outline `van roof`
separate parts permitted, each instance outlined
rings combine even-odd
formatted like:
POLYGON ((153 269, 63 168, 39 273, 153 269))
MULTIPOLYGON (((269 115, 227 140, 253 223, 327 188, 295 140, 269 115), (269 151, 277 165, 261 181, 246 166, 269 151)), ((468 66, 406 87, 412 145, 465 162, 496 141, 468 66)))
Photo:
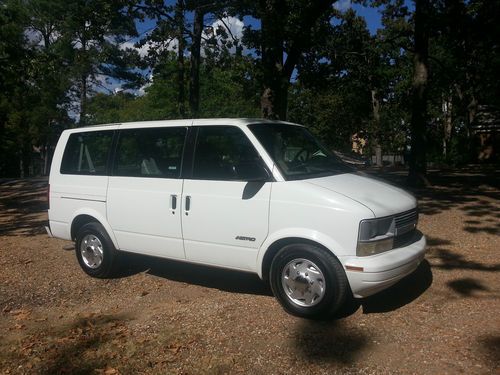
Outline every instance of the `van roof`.
POLYGON ((167 120, 145 121, 114 123, 95 125, 69 129, 72 132, 77 132, 92 129, 92 130, 105 129, 117 129, 138 128, 157 127, 180 126, 203 126, 224 125, 243 126, 251 124, 266 123, 275 123, 297 125, 289 122, 274 120, 259 118, 204 118, 200 119, 187 119, 167 120))

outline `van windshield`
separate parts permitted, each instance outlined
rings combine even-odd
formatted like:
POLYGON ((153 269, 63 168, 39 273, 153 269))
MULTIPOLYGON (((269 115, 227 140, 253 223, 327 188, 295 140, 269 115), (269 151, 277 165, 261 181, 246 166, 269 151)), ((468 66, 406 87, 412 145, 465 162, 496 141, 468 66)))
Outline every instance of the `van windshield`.
POLYGON ((249 128, 266 150, 287 180, 296 180, 320 177, 352 172, 354 170, 345 164, 317 140, 305 127, 283 124, 253 124, 248 126, 249 128))

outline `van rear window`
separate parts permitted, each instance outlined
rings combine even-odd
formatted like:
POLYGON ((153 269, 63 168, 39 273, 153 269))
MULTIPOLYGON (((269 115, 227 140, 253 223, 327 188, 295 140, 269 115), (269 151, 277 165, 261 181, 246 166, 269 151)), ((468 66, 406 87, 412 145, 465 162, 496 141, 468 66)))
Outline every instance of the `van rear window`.
POLYGON ((71 134, 67 143, 62 160, 60 173, 65 174, 103 175, 107 175, 107 164, 109 155, 111 148, 113 135, 113 131, 107 130, 105 131, 96 131, 76 133, 71 134))

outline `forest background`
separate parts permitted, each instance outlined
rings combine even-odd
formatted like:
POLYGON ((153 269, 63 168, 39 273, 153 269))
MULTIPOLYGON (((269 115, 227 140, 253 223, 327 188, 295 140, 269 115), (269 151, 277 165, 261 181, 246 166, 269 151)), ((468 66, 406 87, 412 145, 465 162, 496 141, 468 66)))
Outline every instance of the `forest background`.
POLYGON ((306 124, 328 147, 347 153, 352 152, 354 140, 363 156, 380 166, 385 155, 398 155, 409 167, 409 183, 423 183, 430 163, 457 165, 478 161, 497 162, 500 109, 500 1, 478 0, 338 0, 268 0, 250 1, 212 0, 144 1, 122 0, 0 0, 0 177, 23 177, 48 174, 53 150, 62 129, 103 123, 205 117, 262 117, 306 124))

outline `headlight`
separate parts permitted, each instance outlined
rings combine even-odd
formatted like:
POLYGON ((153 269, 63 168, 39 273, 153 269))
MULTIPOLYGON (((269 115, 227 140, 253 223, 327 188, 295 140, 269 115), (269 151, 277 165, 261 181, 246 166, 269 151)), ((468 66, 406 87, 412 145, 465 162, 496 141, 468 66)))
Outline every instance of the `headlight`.
POLYGON ((357 256, 368 256, 384 252, 392 249, 393 247, 396 223, 394 217, 384 217, 386 218, 367 219, 360 222, 357 248, 356 252, 357 256))

